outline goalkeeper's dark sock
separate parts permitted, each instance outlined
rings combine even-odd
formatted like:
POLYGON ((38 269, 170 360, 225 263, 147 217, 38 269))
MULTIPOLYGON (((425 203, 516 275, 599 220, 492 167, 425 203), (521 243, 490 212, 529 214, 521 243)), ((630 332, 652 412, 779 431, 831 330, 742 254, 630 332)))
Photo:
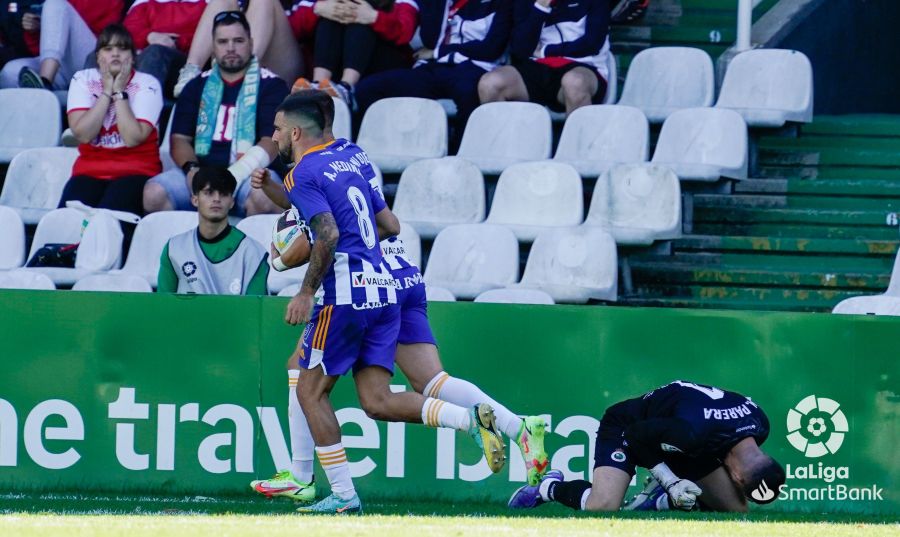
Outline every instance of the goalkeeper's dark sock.
POLYGON ((583 510, 587 498, 590 492, 592 486, 590 482, 585 480, 576 480, 574 481, 555 481, 550 484, 547 493, 548 499, 560 503, 576 510, 583 510))

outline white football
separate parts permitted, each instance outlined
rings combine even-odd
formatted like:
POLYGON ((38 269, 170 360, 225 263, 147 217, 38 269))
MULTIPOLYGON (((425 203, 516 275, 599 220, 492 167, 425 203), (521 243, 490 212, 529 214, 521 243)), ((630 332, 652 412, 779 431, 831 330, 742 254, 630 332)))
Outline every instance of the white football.
POLYGON ((276 222, 273 229, 272 242, 279 254, 283 254, 302 233, 301 221, 294 207, 283 212, 276 222))

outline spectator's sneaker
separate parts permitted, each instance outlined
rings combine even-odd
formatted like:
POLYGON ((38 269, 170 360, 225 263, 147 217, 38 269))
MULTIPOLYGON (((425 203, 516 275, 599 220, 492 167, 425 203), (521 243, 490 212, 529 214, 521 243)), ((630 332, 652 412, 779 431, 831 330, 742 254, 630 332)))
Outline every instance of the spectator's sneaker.
POLYGON ((361 501, 356 493, 350 500, 344 500, 333 494, 320 501, 311 505, 298 508, 296 512, 305 513, 338 514, 361 514, 362 510, 361 501))
POLYGON ((173 92, 174 97, 178 98, 186 85, 192 80, 202 73, 201 67, 187 62, 180 70, 178 76, 177 81, 174 87, 173 92))
POLYGON ((489 467, 493 473, 497 473, 503 468, 506 459, 504 442, 500 433, 496 426, 495 419, 492 407, 485 403, 474 405, 471 411, 472 425, 468 433, 475 441, 478 446, 483 449, 489 467))
POLYGON ((315 500, 316 490, 314 482, 302 483, 296 481, 289 470, 283 470, 276 473, 276 475, 269 479, 252 481, 250 485, 253 490, 269 498, 280 496, 290 498, 296 501, 311 502, 315 500))
POLYGON ((537 486, 548 468, 548 458, 544 448, 544 437, 546 424, 540 416, 530 416, 525 418, 516 437, 515 441, 519 447, 526 465, 528 485, 537 486))
POLYGON ((292 94, 297 92, 306 90, 319 89, 318 83, 313 81, 312 82, 302 76, 296 80, 292 86, 290 93, 292 94))
POLYGON ((319 89, 326 92, 333 97, 337 97, 346 103, 351 112, 356 110, 355 94, 352 86, 345 82, 332 83, 328 78, 319 83, 319 89))
POLYGON ((73 132, 71 128, 66 128, 63 132, 61 136, 61 145, 65 147, 78 147, 79 143, 73 132))
POLYGON ((633 498, 622 510, 645 511, 668 510, 668 495, 664 489, 655 478, 649 476, 642 491, 633 498))
POLYGON ((28 67, 22 67, 18 75, 18 86, 21 88, 44 89, 52 90, 52 86, 35 71, 28 67))
POLYGON ((515 491, 508 502, 508 507, 514 509, 525 509, 537 507, 545 502, 540 493, 540 483, 553 480, 558 481, 563 481, 563 473, 559 470, 554 470, 549 472, 542 478, 538 484, 534 486, 528 485, 521 487, 515 491))
POLYGON ((642 17, 645 13, 651 0, 619 0, 617 4, 611 9, 610 20, 614 23, 628 23, 633 22, 642 17))

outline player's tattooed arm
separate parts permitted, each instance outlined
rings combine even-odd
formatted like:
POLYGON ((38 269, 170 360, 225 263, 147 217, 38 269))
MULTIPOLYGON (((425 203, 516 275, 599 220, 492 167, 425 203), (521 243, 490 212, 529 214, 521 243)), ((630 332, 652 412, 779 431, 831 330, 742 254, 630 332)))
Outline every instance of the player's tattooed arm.
POLYGON ((316 239, 310 255, 309 266, 300 291, 304 291, 313 295, 319 288, 333 260, 336 247, 340 234, 332 212, 325 212, 315 215, 310 222, 310 226, 316 239))

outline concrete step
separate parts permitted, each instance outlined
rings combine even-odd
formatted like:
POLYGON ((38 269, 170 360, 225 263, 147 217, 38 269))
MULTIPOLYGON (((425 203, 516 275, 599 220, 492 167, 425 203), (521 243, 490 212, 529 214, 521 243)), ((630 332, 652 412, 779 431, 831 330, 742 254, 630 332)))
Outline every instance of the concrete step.
POLYGON ((634 305, 638 304, 647 305, 654 303, 660 305, 711 308, 727 308, 804 311, 828 311, 842 300, 865 293, 853 291, 822 289, 788 289, 764 287, 741 287, 709 285, 710 286, 695 285, 691 286, 671 286, 660 289, 649 287, 639 287, 634 294, 622 298, 623 302, 634 305))
POLYGON ((794 238, 798 237, 832 239, 863 240, 894 241, 898 240, 898 228, 881 224, 869 226, 855 226, 808 223, 803 224, 779 222, 695 222, 693 228, 693 233, 699 235, 707 235, 764 236, 776 238, 794 238))
POLYGON ((900 198, 900 180, 878 179, 823 179, 795 178, 791 179, 759 178, 735 182, 734 191, 738 194, 791 194, 826 196, 881 197, 900 198))
POLYGON ((694 208, 720 208, 765 209, 818 210, 861 211, 890 213, 900 210, 900 198, 877 198, 838 196, 782 195, 737 194, 694 194, 694 208))
POLYGON ((692 235, 673 241, 673 246, 677 252, 699 251, 704 252, 723 251, 777 253, 858 255, 867 256, 871 255, 893 257, 897 252, 898 240, 844 239, 748 236, 692 235))

